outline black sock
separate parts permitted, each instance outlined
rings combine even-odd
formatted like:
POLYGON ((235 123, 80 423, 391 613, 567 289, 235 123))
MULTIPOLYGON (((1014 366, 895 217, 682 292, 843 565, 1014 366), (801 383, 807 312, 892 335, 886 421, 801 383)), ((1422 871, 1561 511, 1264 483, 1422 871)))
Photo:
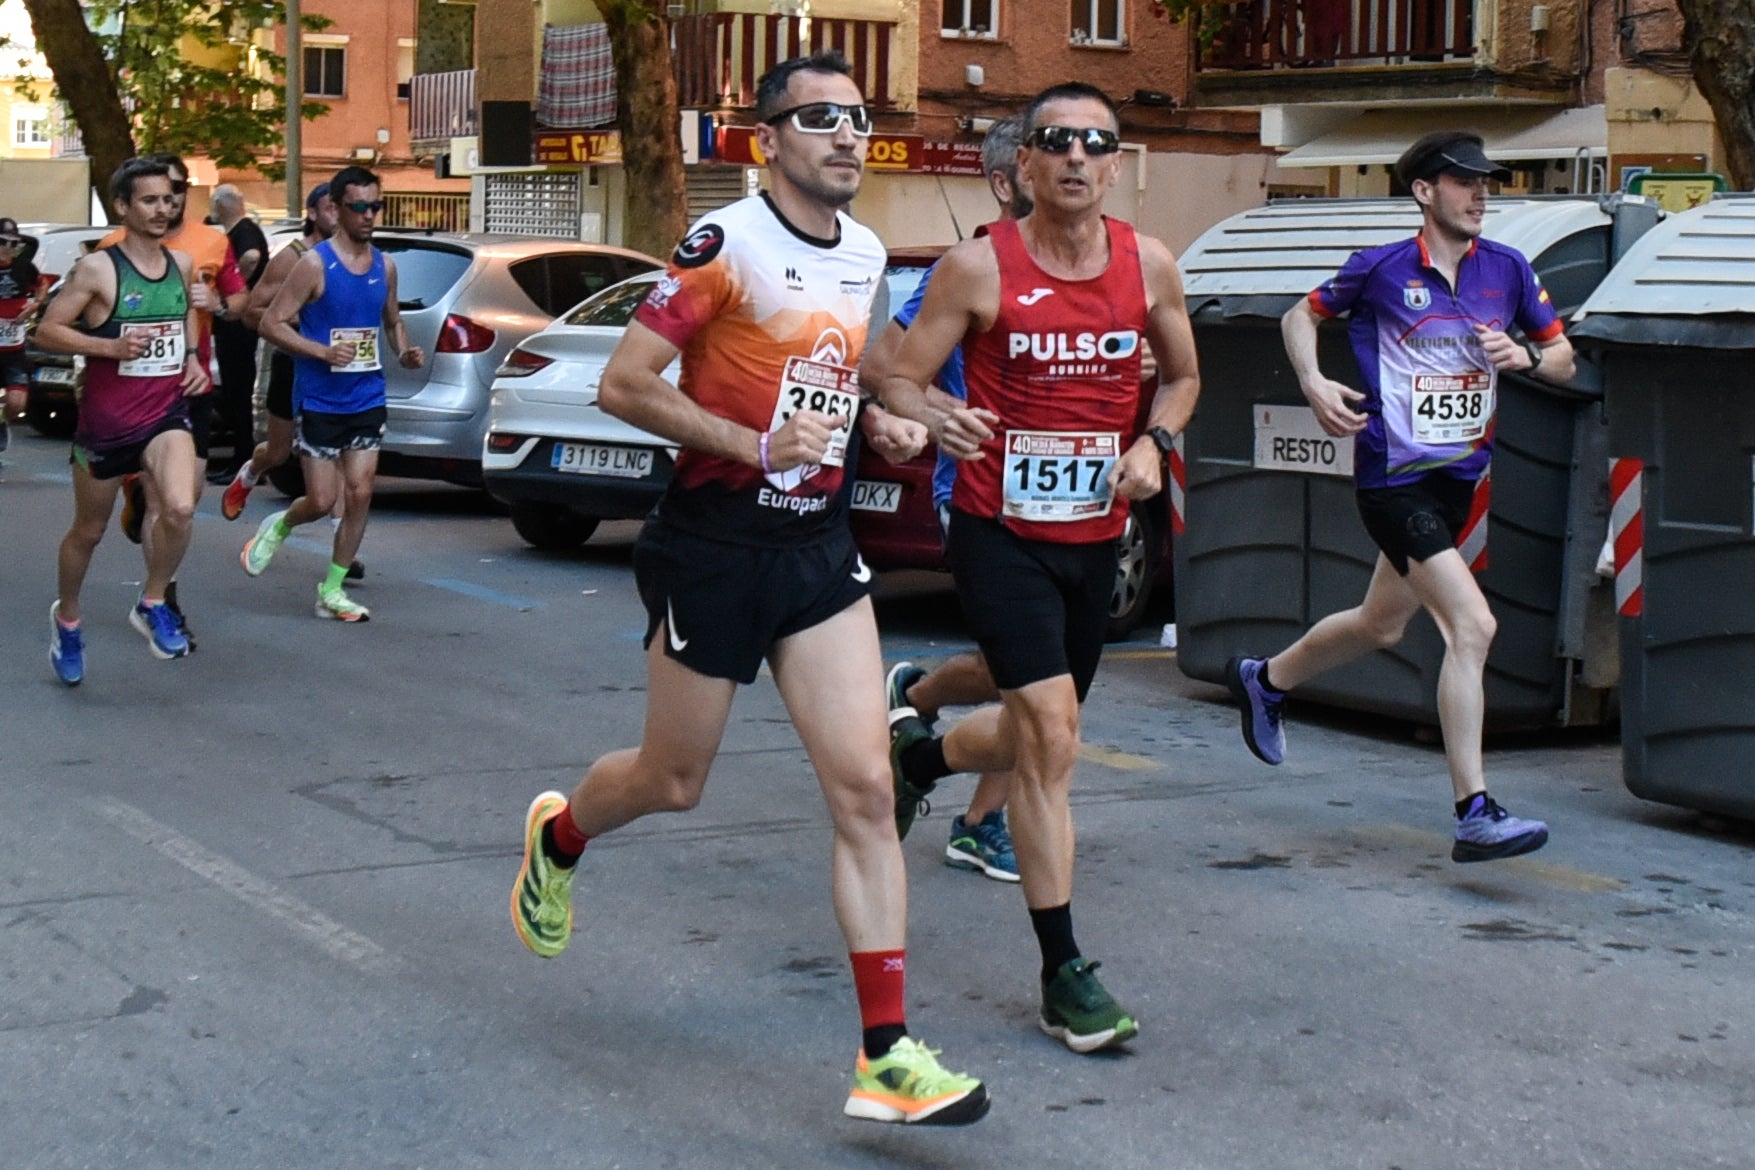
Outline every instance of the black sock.
POLYGON ((1270 682, 1268 670, 1269 660, 1263 658, 1261 667, 1257 675, 1258 685, 1265 690, 1277 694, 1283 693, 1270 682))
POLYGON ((553 828, 554 822, 552 818, 543 824, 541 832, 541 847, 544 854, 548 859, 560 868, 571 868, 579 861, 580 854, 568 855, 561 850, 555 840, 553 828))
POLYGON ((1484 789, 1481 793, 1471 795, 1455 803, 1456 816, 1458 820, 1464 819, 1477 797, 1486 799, 1486 793, 1484 789))
POLYGON ((863 1048, 868 1059, 875 1060, 885 1055, 907 1033, 906 1024, 890 1024, 865 1029, 863 1033, 863 1048))
POLYGON ((1070 913, 1070 903, 1046 909, 1030 909, 1029 914, 1041 950, 1043 963, 1042 976, 1045 981, 1050 980, 1066 962, 1080 957, 1080 952, 1074 939, 1070 913))
POLYGON ((945 761, 942 736, 915 743, 901 753, 901 761, 904 778, 912 785, 925 790, 930 790, 938 780, 952 774, 952 770, 945 761))

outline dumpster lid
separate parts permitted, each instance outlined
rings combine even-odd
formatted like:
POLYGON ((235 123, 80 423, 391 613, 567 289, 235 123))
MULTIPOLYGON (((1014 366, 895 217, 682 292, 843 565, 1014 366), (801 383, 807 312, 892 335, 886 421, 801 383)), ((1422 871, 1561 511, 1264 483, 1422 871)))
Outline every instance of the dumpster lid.
POLYGON ((1703 205, 1668 217, 1645 234, 1628 252, 1574 316, 1569 336, 1615 343, 1731 348, 1755 346, 1755 195, 1720 196, 1703 205))
MULTIPOLYGON (((1301 199, 1281 201, 1232 216, 1202 234, 1179 259, 1190 313, 1216 301, 1224 315, 1277 315, 1334 274, 1354 251, 1411 237, 1421 225, 1421 215, 1411 197, 1361 199, 1301 199)), ((1557 242, 1579 232, 1608 225, 1610 221, 1597 196, 1515 197, 1490 197, 1483 228, 1484 237, 1518 249, 1532 260, 1557 242)))

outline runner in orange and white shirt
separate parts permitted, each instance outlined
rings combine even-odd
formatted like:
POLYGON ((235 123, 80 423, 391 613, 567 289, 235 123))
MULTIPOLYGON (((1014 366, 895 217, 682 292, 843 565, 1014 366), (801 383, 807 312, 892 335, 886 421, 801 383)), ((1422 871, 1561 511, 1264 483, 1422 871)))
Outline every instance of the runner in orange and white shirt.
POLYGON ((881 658, 869 591, 871 572, 860 559, 846 521, 857 428, 881 455, 902 462, 923 448, 925 428, 861 404, 856 370, 886 259, 878 239, 844 213, 860 185, 873 120, 842 56, 828 52, 779 64, 758 82, 756 142, 769 161, 772 190, 707 216, 687 236, 605 369, 599 400, 604 411, 683 447, 670 487, 641 534, 633 560, 647 614, 647 736, 640 746, 598 758, 569 799, 556 791, 540 794, 527 811, 523 867, 512 893, 513 923, 526 947, 547 958, 566 948, 572 925, 570 886, 587 841, 648 814, 695 807, 717 753, 738 684, 753 682, 765 657, 814 767, 834 822, 832 897, 849 950, 863 1033, 845 1114, 890 1123, 965 1124, 988 1111, 982 1082, 941 1068, 932 1051, 909 1035, 905 1015, 906 872, 892 818, 881 658), (680 353, 683 373, 675 386, 661 376, 680 353))

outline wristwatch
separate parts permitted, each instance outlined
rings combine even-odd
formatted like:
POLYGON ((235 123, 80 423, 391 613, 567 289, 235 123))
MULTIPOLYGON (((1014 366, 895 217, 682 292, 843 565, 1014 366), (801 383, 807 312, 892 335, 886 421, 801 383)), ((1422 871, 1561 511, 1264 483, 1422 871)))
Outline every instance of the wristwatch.
POLYGON ((1530 372, 1539 366, 1542 360, 1542 348, 1533 341, 1527 340, 1523 343, 1525 350, 1531 361, 1530 372))
POLYGON ((1165 428, 1161 426, 1156 426, 1149 429, 1146 433, 1161 453, 1167 456, 1172 450, 1174 443, 1174 436, 1165 428))

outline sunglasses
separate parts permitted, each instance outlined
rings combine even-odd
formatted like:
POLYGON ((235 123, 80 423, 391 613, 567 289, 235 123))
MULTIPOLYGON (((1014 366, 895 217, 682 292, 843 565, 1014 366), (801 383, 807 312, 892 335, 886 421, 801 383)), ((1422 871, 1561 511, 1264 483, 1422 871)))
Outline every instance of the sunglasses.
POLYGON ((346 201, 339 205, 357 214, 378 213, 382 212, 387 204, 383 199, 372 201, 346 201))
POLYGON ((831 102, 817 102, 787 109, 765 120, 767 125, 776 125, 790 117, 794 127, 805 134, 836 134, 845 120, 857 137, 868 137, 874 132, 870 110, 865 105, 847 105, 831 102))
POLYGON ((190 186, 190 182, 186 180, 169 179, 169 183, 172 194, 178 195, 182 195, 186 194, 190 186))
POLYGON ((1107 155, 1120 150, 1120 138, 1114 131, 1094 127, 1078 128, 1056 125, 1038 127, 1030 136, 1028 141, 1033 146, 1052 154, 1064 154, 1070 152, 1074 141, 1079 142, 1087 155, 1107 155))
POLYGON ((5 237, 0 237, 0 247, 16 248, 20 248, 24 246, 26 241, 21 238, 5 237))

